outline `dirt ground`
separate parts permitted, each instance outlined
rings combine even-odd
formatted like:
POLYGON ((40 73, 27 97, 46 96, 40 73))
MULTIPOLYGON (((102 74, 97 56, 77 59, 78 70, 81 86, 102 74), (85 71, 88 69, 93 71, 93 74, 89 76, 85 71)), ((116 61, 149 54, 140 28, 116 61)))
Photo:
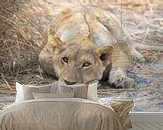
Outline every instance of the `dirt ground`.
MULTIPOLYGON (((145 63, 132 63, 128 71, 128 75, 135 80, 135 86, 136 87, 125 90, 118 90, 110 88, 106 89, 107 90, 103 89, 99 90, 99 97, 100 95, 102 101, 106 104, 109 102, 112 97, 116 97, 118 96, 120 97, 133 98, 135 102, 135 106, 133 110, 134 111, 163 111, 163 53, 161 52, 153 51, 141 50, 141 52, 144 56, 146 60, 145 63)), ((160 7, 159 5, 158 7, 156 3, 154 4, 143 6, 138 6, 130 5, 122 6, 122 13, 118 10, 119 6, 113 5, 112 11, 116 14, 120 14, 119 15, 120 18, 122 14, 122 18, 126 23, 130 32, 132 39, 133 42, 137 42, 142 44, 155 45, 163 45, 163 12, 163 8, 158 8, 160 7)))
MULTIPOLYGON (((128 75, 135 80, 135 85, 133 88, 125 89, 116 89, 112 88, 106 83, 101 83, 100 88, 99 86, 98 92, 99 100, 105 104, 109 106, 111 98, 116 97, 121 97, 132 98, 135 102, 135 106, 132 111, 163 111, 163 52, 155 51, 141 50, 140 52, 143 54, 146 60, 144 63, 132 62, 128 70, 128 75)), ((121 7, 121 4, 116 2, 110 2, 106 8, 106 4, 101 4, 101 6, 110 11, 114 13, 119 17, 123 19, 123 20, 127 25, 132 38, 132 42, 137 42, 142 44, 155 45, 163 45, 163 4, 153 3, 141 5, 127 4, 123 4, 121 7)), ((48 76, 42 72, 40 68, 37 60, 33 60, 33 65, 31 65, 30 69, 23 72, 12 75, 1 73, 0 78, 0 109, 4 108, 7 105, 11 104, 14 100, 16 91, 15 90, 15 81, 26 84, 46 84, 56 81, 52 77, 48 76)))

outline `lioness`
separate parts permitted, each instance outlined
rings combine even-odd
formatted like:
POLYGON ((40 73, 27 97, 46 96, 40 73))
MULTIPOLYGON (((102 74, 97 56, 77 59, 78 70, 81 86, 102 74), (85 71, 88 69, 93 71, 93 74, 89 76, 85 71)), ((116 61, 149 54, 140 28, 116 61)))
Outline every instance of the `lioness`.
MULTIPOLYGON (((39 61, 41 66, 44 71, 58 78, 63 82, 70 85, 72 84, 87 83, 94 80, 105 80, 111 83, 114 87, 118 88, 127 87, 132 87, 134 84, 134 80, 128 77, 126 73, 126 68, 120 66, 116 66, 116 62, 113 58, 112 55, 116 49, 114 46, 114 44, 121 40, 127 42, 128 52, 132 57, 132 59, 139 59, 144 60, 142 54, 138 53, 130 41, 130 37, 128 32, 125 26, 121 24, 120 20, 118 20, 113 14, 97 7, 83 6, 76 7, 65 9, 60 13, 59 13, 53 26, 48 37, 48 41, 39 56, 39 61)), ((117 62, 121 58, 116 58, 117 62)), ((122 49, 121 54, 125 53, 122 49)))

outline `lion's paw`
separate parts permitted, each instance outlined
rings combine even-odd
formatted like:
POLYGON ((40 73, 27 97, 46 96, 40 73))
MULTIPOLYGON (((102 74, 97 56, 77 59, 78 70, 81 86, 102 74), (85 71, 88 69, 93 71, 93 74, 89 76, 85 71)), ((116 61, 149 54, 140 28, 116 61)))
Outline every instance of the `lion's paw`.
POLYGON ((123 74, 120 74, 115 72, 114 74, 114 72, 110 75, 109 80, 110 84, 111 83, 113 87, 118 88, 127 88, 135 86, 134 85, 134 80, 128 77, 123 74))
POLYGON ((131 53, 131 57, 133 61, 144 62, 145 62, 145 60, 142 54, 140 53, 136 50, 132 50, 131 53))

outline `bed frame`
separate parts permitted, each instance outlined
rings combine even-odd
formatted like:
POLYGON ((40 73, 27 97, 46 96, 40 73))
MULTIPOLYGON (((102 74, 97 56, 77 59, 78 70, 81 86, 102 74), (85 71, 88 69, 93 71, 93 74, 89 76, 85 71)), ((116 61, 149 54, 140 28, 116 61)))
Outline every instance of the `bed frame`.
POLYGON ((131 121, 132 119, 133 128, 127 130, 163 130, 163 112, 131 112, 130 115, 131 121))

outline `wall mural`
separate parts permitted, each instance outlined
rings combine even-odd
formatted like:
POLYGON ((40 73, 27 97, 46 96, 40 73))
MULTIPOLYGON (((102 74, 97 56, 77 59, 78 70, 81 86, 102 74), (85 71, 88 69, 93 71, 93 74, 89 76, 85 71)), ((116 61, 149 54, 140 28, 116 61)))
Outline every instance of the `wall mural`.
MULTIPOLYGON (((163 21, 162 17, 163 11, 163 2, 159 0, 103 0, 40 0, 33 2, 12 0, 7 2, 3 0, 0 4, 0 91, 0 111, 15 101, 16 90, 15 86, 16 82, 23 84, 41 85, 50 84, 57 80, 67 85, 84 84, 98 82, 98 89, 97 93, 99 102, 110 106, 112 99, 119 98, 125 98, 134 100, 135 105, 132 111, 141 112, 146 111, 153 112, 159 112, 163 111, 163 43, 163 21)), ((133 101, 131 107, 133 107, 133 101)))

